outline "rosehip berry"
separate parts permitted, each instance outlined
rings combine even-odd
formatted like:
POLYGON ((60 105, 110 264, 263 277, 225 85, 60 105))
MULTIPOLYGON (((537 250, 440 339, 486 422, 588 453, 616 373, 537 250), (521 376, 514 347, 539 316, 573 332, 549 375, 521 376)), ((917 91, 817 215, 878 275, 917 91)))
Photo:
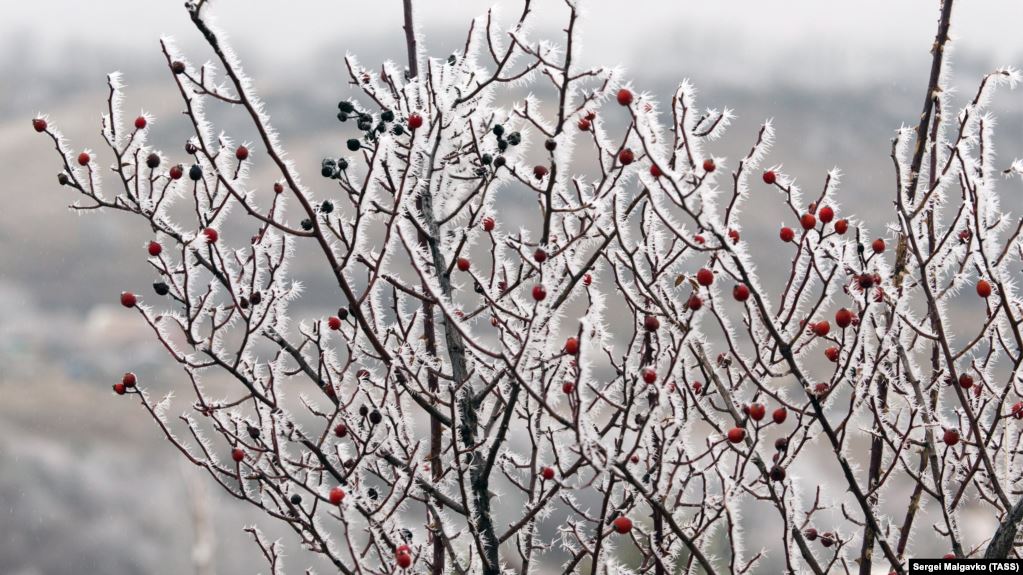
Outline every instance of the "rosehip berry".
POLYGON ((340 423, 334 427, 334 432, 337 437, 341 438, 345 437, 348 433, 348 427, 344 423, 340 423))
POLYGON ((112 386, 113 391, 119 395, 124 395, 127 390, 126 386, 122 383, 118 382, 112 386))
POLYGON ((330 330, 337 331, 341 329, 342 324, 341 319, 335 316, 328 317, 328 326, 330 330))
POLYGON ((346 494, 341 487, 335 487, 330 490, 329 497, 330 503, 335 506, 340 505, 346 494))
POLYGON ((879 254, 884 252, 886 247, 885 241, 880 238, 876 238, 872 243, 872 249, 874 253, 879 254))
POLYGON ((785 437, 778 437, 775 442, 775 450, 782 451, 787 450, 788 446, 788 439, 785 437))
POLYGON ((977 282, 976 287, 976 293, 982 298, 988 298, 992 293, 992 289, 991 284, 986 280, 982 279, 977 282))
POLYGON ((807 213, 801 217, 800 222, 804 230, 810 230, 816 227, 816 218, 813 214, 807 213))
POLYGON ((710 173, 715 171, 716 167, 715 163, 713 159, 706 159, 703 163, 703 168, 705 172, 710 173))
POLYGON ((463 272, 467 272, 470 268, 470 262, 467 258, 463 257, 459 257, 457 260, 457 268, 463 272))
POLYGON ((943 556, 943 560, 944 559, 948 560, 955 559, 958 557, 953 553, 948 553, 943 556))
POLYGON ((652 164, 650 168, 650 173, 652 177, 658 178, 662 176, 663 174, 659 167, 656 165, 652 164))
POLYGON ((814 528, 809 528, 804 531, 804 535, 807 540, 812 541, 816 540, 818 537, 818 531, 814 528))
POLYGON ((814 393, 819 397, 823 397, 829 393, 830 387, 828 383, 819 383, 814 386, 814 393))
POLYGON ((960 386, 964 389, 969 389, 974 385, 974 381, 973 377, 966 373, 962 373, 959 377, 958 381, 960 386))
POLYGON ((694 236, 694 242, 700 245, 704 245, 705 243, 705 238, 701 235, 698 235, 694 236))
POLYGON ((763 180, 766 184, 771 185, 775 184, 776 180, 776 172, 768 170, 763 173, 763 180))
POLYGON ((552 467, 546 466, 541 469, 541 475, 544 479, 549 481, 554 479, 555 475, 555 471, 552 467))
POLYGON ((830 323, 825 320, 817 323, 813 325, 813 331, 817 336, 822 337, 826 336, 830 331, 830 323))
POLYGON ((626 534, 630 532, 633 525, 631 520, 627 517, 623 516, 618 516, 613 522, 613 526, 616 531, 621 534, 626 534))
POLYGON ((955 446, 959 442, 960 438, 959 431, 952 429, 945 429, 943 436, 943 441, 946 445, 951 446, 955 446))
POLYGON ((622 165, 629 165, 634 161, 635 157, 634 152, 629 148, 624 148, 619 154, 619 160, 622 165))
POLYGON ((396 561, 399 567, 403 569, 406 569, 410 567, 412 563, 412 556, 408 553, 400 553, 396 555, 396 561))
POLYGON ((733 296, 736 301, 743 302, 747 301, 750 295, 749 288, 744 284, 737 284, 733 289, 733 296))
POLYGON ((549 139, 545 141, 545 149, 548 151, 553 151, 555 150, 557 146, 557 142, 553 139, 549 139))
POLYGON ((689 299, 687 303, 689 309, 696 311, 701 308, 703 303, 701 298, 696 294, 692 294, 689 299))
POLYGON ((537 248, 533 254, 534 260, 538 263, 542 263, 546 261, 547 257, 547 252, 541 248, 537 248))
POLYGON ((495 227, 495 222, 494 218, 488 216, 488 217, 483 218, 482 223, 483 230, 489 233, 493 231, 495 227))
POLYGON ((533 299, 537 301, 541 301, 546 298, 547 294, 545 287, 541 285, 535 285, 532 289, 532 295, 533 299))
POLYGON ((147 250, 150 256, 155 257, 159 256, 162 252, 162 245, 155 241, 150 241, 147 247, 147 250))
POLYGON ((867 289, 872 288, 875 282, 875 278, 870 274, 861 274, 858 278, 858 282, 859 286, 863 289, 867 289))
POLYGON ((43 132, 47 129, 48 125, 46 120, 41 118, 35 118, 32 122, 33 128, 38 132, 43 132))
POLYGON ((207 243, 216 243, 219 237, 219 234, 217 230, 211 227, 207 227, 202 232, 205 237, 207 243))
POLYGON ((134 125, 136 129, 141 130, 145 128, 147 124, 147 119, 143 116, 139 116, 134 120, 134 125))
POLYGON ((651 315, 647 315, 644 319, 644 328, 648 331, 656 331, 660 326, 659 318, 655 316, 651 315))
POLYGON ((1011 413, 1014 418, 1019 419, 1023 418, 1023 402, 1018 402, 1011 407, 1011 413))
POLYGON ((91 159, 89 154, 86 152, 81 152, 77 159, 78 165, 85 166, 89 164, 91 159))
POLYGON ((642 377, 645 383, 649 384, 653 384, 657 379, 657 373, 654 369, 646 368, 642 372, 642 377))
POLYGON ((186 68, 184 63, 180 61, 174 61, 171 65, 172 72, 177 75, 183 74, 185 72, 186 68))
POLYGON ((146 165, 151 169, 155 169, 160 166, 161 161, 160 157, 157 153, 152 153, 147 156, 146 165))
POLYGON ((587 273, 586 275, 585 273, 582 279, 584 286, 590 286, 592 282, 592 278, 591 274, 587 273))
POLYGON ((541 180, 548 174, 548 168, 542 165, 538 165, 533 168, 533 174, 536 179, 541 180))
POLYGON ((795 236, 794 231, 790 228, 786 226, 781 228, 779 235, 780 239, 784 242, 788 243, 793 241, 795 236))
POLYGON ((699 395, 701 394, 703 387, 702 382, 698 381, 697 381, 692 384, 692 387, 694 394, 699 395))
POLYGON ((564 394, 569 395, 573 393, 574 389, 574 383, 570 381, 565 381, 562 386, 562 390, 564 394))
POLYGON ((244 145, 238 147, 235 152, 236 158, 240 161, 246 160, 249 156, 249 149, 244 145))
POLYGON ((633 94, 627 89, 622 88, 617 93, 617 102, 622 106, 628 106, 632 103, 633 99, 633 94))
POLYGON ((736 444, 741 443, 745 439, 746 433, 744 429, 737 427, 732 427, 727 433, 727 438, 730 443, 736 444))
POLYGON ((201 179, 203 175, 202 168, 198 164, 194 164, 190 167, 189 174, 189 178, 193 181, 197 181, 201 179))
POLYGON ((772 481, 779 482, 783 481, 785 479, 786 475, 785 469, 778 465, 774 465, 770 470, 769 474, 772 481))
POLYGON ((589 131, 591 128, 591 121, 585 118, 581 118, 578 123, 577 126, 580 131, 589 131))
POLYGON ((242 449, 238 448, 233 448, 231 454, 232 458, 235 462, 239 462, 243 461, 245 457, 245 453, 242 449))
POLYGON ((179 164, 171 167, 169 171, 169 175, 172 180, 176 180, 180 179, 183 175, 183 166, 179 164))
POLYGON ((787 418, 787 409, 783 407, 779 407, 773 411, 772 416, 773 421, 777 424, 783 424, 787 418))
POLYGON ((284 192, 284 187, 282 183, 280 182, 275 182, 273 186, 273 190, 276 194, 280 194, 284 192))
POLYGON ((728 232, 728 236, 732 241, 733 244, 737 244, 740 239, 740 235, 738 231, 734 229, 730 229, 728 232))
POLYGON ((760 422, 765 416, 766 414, 766 408, 763 404, 759 403, 754 403, 749 406, 749 415, 752 420, 760 422))
POLYGON ((825 349, 825 355, 831 362, 836 363, 840 360, 840 351, 838 347, 832 346, 825 349))
POLYGON ((579 341, 576 337, 569 337, 566 341, 564 348, 565 352, 569 355, 578 355, 580 346, 579 341))
POLYGON ((847 232, 848 228, 848 220, 844 219, 841 219, 835 222, 834 229, 839 235, 843 235, 847 232))
POLYGON ((830 206, 821 207, 818 213, 818 217, 821 222, 825 224, 829 223, 833 220, 834 216, 834 211, 830 206))
POLYGON ((409 116, 408 121, 408 129, 413 130, 420 128, 423 124, 423 119, 421 115, 417 113, 414 113, 409 116))
POLYGON ((137 296, 130 292, 122 292, 120 298, 121 305, 127 308, 132 308, 136 306, 137 302, 137 296))
POLYGON ((121 383, 127 388, 134 388, 137 383, 137 378, 135 374, 131 372, 126 372, 122 377, 121 383))
POLYGON ((712 271, 706 268, 701 268, 697 273, 697 280, 700 285, 706 287, 712 285, 714 279, 714 275, 712 271))
POLYGON ((836 324, 843 329, 847 328, 852 322, 853 318, 852 312, 846 308, 841 308, 836 312, 835 317, 836 324))

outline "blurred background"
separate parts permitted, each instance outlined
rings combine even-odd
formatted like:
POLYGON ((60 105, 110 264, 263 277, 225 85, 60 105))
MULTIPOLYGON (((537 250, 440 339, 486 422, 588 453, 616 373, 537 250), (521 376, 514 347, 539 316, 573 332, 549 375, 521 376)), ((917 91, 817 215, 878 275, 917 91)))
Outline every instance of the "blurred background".
MULTIPOLYGON (((116 297, 123 289, 147 293, 151 280, 142 252, 148 231, 121 217, 79 216, 63 208, 74 199, 56 184, 57 162, 49 141, 34 134, 29 120, 43 112, 64 131, 74 149, 102 149, 98 120, 106 105, 106 73, 121 70, 127 87, 124 111, 129 119, 142 109, 155 115, 150 142, 178 156, 189 132, 158 44, 161 35, 171 35, 194 64, 211 57, 178 0, 37 0, 31 3, 2 0, 0 4, 0 166, 5 176, 0 187, 0 575, 251 573, 267 570, 241 526, 268 523, 246 507, 224 497, 177 456, 134 401, 116 401, 109 387, 128 368, 147 380, 173 382, 177 374, 137 317, 120 311, 116 297)), ((730 168, 748 149, 761 122, 773 117, 779 136, 768 163, 781 163, 807 190, 818 191, 829 168, 843 170, 842 210, 865 221, 875 235, 884 235, 893 188, 889 141, 900 124, 916 124, 924 94, 937 15, 938 0, 894 3, 886 0, 823 3, 818 0, 703 2, 667 0, 585 1, 581 62, 623 66, 636 88, 667 101, 678 81, 687 76, 698 86, 700 106, 732 108, 738 116, 727 136, 709 149, 730 168)), ((316 186, 319 159, 342 148, 342 131, 334 119, 336 101, 350 94, 342 57, 353 52, 368 66, 386 59, 405 61, 400 0, 291 2, 216 0, 211 8, 267 103, 276 128, 310 185, 316 186)), ((1023 61, 1023 41, 1006 23, 1023 21, 1023 3, 1013 0, 957 3, 953 18, 952 83, 960 104, 987 70, 1023 61)), ((441 58, 461 47, 471 18, 496 5, 505 21, 518 13, 518 1, 417 0, 419 23, 429 54, 441 58)), ((1000 168, 1023 150, 1023 110, 1018 92, 998 96, 1000 168)), ((316 256, 300 255, 294 271, 311 289, 293 308, 295 316, 312 315, 326 303, 316 256)), ((540 2, 533 37, 559 38, 564 21, 561 2, 540 2)), ((748 225, 743 237, 752 243, 775 238, 784 213, 780 206, 765 206, 760 225, 748 225)), ((913 549, 944 553, 928 543, 931 528, 921 522, 913 549)), ((304 566, 293 537, 284 535, 293 572, 304 566)), ((1019 207, 1019 181, 1002 183, 1012 197, 1005 207, 1019 207)), ((218 126, 231 131, 243 122, 237 115, 218 126)), ((779 257, 764 249, 763 269, 779 257)), ((747 549, 769 543, 754 536, 747 549)), ((182 400, 171 411, 172 415, 188 407, 182 400)))

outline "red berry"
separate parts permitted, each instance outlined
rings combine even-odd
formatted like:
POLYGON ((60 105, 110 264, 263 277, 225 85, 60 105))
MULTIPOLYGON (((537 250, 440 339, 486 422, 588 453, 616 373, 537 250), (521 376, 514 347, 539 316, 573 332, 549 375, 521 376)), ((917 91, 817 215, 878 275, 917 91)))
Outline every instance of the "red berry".
POLYGON ((809 528, 804 531, 805 538, 810 541, 815 541, 818 536, 818 531, 814 528, 809 528))
POLYGON ((834 210, 830 207, 826 206, 821 208, 818 213, 818 217, 822 223, 826 224, 831 222, 834 217, 834 210))
POLYGON ((245 457, 245 453, 242 449, 238 448, 233 448, 231 454, 232 458, 235 462, 239 462, 243 461, 245 457))
POLYGON ((877 237, 872 243, 872 249, 874 253, 879 254, 884 252, 886 245, 883 239, 877 237))
POLYGON ((652 164, 650 168, 650 173, 652 177, 658 178, 662 176, 663 174, 659 167, 656 165, 652 164))
POLYGON ((695 381, 692 385, 692 387, 694 394, 698 395, 701 393, 702 389, 702 382, 698 381, 695 381))
POLYGON ((858 282, 859 286, 863 289, 867 289, 872 288, 875 282, 875 278, 870 274, 861 274, 858 278, 858 282))
POLYGON ((766 413, 766 408, 763 404, 759 403, 754 403, 749 406, 749 417, 755 421, 761 421, 765 417, 766 413))
POLYGON ((965 389, 968 389, 974 385, 974 381, 973 377, 966 373, 960 375, 958 380, 961 387, 965 389))
POLYGON ((633 525, 631 520, 627 517, 623 516, 618 516, 613 522, 614 530, 621 534, 626 534, 630 532, 633 525))
POLYGON ((852 322, 853 316, 852 312, 846 308, 841 308, 836 312, 835 317, 836 324, 841 328, 844 329, 849 326, 852 322))
POLYGON ((541 474, 544 479, 549 481, 554 479, 555 475, 555 471, 552 467, 546 466, 541 469, 541 474))
POLYGON ((740 235, 738 231, 734 229, 730 229, 728 232, 728 236, 732 241, 733 244, 737 244, 740 239, 740 235))
POLYGON ((273 186, 273 191, 277 194, 283 193, 284 189, 283 183, 279 182, 275 182, 273 186))
POLYGON ((340 505, 346 494, 341 487, 335 487, 330 490, 329 497, 330 503, 333 505, 340 505))
POLYGON ((784 468, 778 465, 774 465, 770 470, 769 475, 772 481, 779 482, 783 481, 786 477, 786 473, 784 468))
POLYGON ((830 324, 827 320, 816 323, 813 327, 813 331, 817 336, 822 337, 826 336, 830 331, 830 324))
POLYGON ((136 129, 141 130, 145 128, 147 124, 147 120, 144 116, 140 116, 135 119, 134 125, 136 129))
POLYGON ((207 243, 214 243, 218 241, 219 235, 218 231, 212 227, 208 227, 203 230, 203 234, 205 237, 207 243))
POLYGON ((81 152, 77 159, 79 165, 84 166, 88 165, 90 161, 90 155, 86 152, 81 152))
POLYGON ((986 280, 982 279, 977 282, 976 287, 976 291, 978 295, 983 298, 988 298, 992 293, 992 289, 991 284, 986 280))
POLYGON ((420 128, 423 124, 423 119, 421 115, 417 113, 414 113, 409 116, 408 121, 408 129, 413 130, 420 128))
POLYGON ((768 170, 763 173, 763 180, 766 184, 771 185, 775 184, 776 180, 776 172, 768 170))
POLYGON ((750 295, 749 288, 744 284, 737 284, 733 289, 733 296, 736 301, 743 302, 747 301, 750 295))
POLYGON ((337 331, 341 329, 342 324, 341 319, 335 316, 328 317, 328 326, 330 330, 337 331))
POLYGON ((654 383, 657 379, 657 372, 650 368, 645 368, 642 372, 642 377, 645 383, 650 384, 654 383))
POLYGON ((837 363, 840 358, 840 351, 838 347, 832 346, 825 349, 825 356, 832 362, 837 363))
POLYGON ((1011 413, 1014 418, 1019 419, 1023 418, 1023 402, 1018 402, 1011 407, 1011 413))
POLYGON ((150 256, 157 257, 162 253, 162 245, 155 241, 150 241, 147 247, 147 250, 150 256))
POLYGON ((590 286, 592 282, 592 278, 591 274, 587 273, 586 275, 585 273, 582 279, 584 286, 590 286))
POLYGON ((700 245, 704 245, 705 243, 705 238, 701 235, 698 235, 694 236, 694 242, 700 245))
POLYGON ((783 407, 779 407, 773 411, 772 416, 773 421, 777 424, 782 424, 787 418, 787 409, 783 407))
POLYGON ((246 160, 249 156, 249 149, 245 146, 239 146, 236 150, 235 155, 238 160, 242 161, 246 160))
POLYGON ((697 273, 697 280, 700 285, 705 287, 709 286, 713 283, 714 279, 714 275, 712 271, 706 268, 701 268, 697 273))
POLYGON ((176 165, 171 167, 169 171, 169 175, 172 180, 176 180, 180 179, 183 175, 183 167, 180 163, 176 165))
POLYGON ((727 433, 727 438, 730 443, 736 444, 741 443, 745 439, 746 433, 744 429, 737 427, 732 427, 727 433))
POLYGON ((46 120, 41 118, 36 118, 32 120, 33 129, 38 132, 43 132, 47 129, 48 125, 46 120))
POLYGON ((692 294, 687 303, 689 309, 694 311, 699 310, 702 306, 702 300, 696 293, 692 294))
POLYGON ((121 383, 127 388, 134 388, 137 383, 137 378, 135 374, 131 372, 126 372, 122 377, 121 383))
POLYGON ((536 179, 541 180, 548 174, 548 168, 542 165, 538 165, 533 168, 533 174, 536 179))
POLYGON ((346 436, 348 432, 347 426, 343 423, 340 423, 334 427, 334 432, 336 436, 342 438, 346 436))
POLYGON ((578 123, 577 126, 580 131, 589 131, 591 128, 591 121, 585 118, 581 118, 578 123))
POLYGON ((562 386, 562 391, 567 395, 573 394, 574 389, 574 383, 570 381, 565 381, 562 386))
POLYGON ((834 227, 836 232, 841 235, 845 234, 848 229, 848 220, 844 219, 841 219, 836 222, 834 227))
POLYGON ((635 160, 635 156, 633 152, 630 148, 624 148, 619 154, 619 160, 622 165, 627 165, 631 164, 635 160))
POLYGON ((395 555, 411 555, 411 550, 410 545, 404 544, 399 546, 395 550, 395 555))
POLYGON ((800 222, 804 230, 808 230, 813 229, 816 225, 816 218, 813 214, 807 213, 801 217, 800 222))
POLYGON ((633 100, 633 94, 627 89, 622 88, 617 93, 617 102, 622 106, 627 106, 631 104, 633 100))
POLYGON ((957 555, 956 557, 955 553, 948 553, 943 556, 943 559, 949 560, 954 559, 956 559, 957 555))
POLYGON ((576 337, 569 337, 566 341, 564 348, 565 352, 570 355, 578 355, 580 346, 579 341, 576 337))
POLYGON ((815 394, 819 397, 823 397, 830 391, 830 387, 828 383, 819 383, 815 385, 814 390, 815 394))
POLYGON ((713 159, 706 159, 703 163, 703 167, 704 171, 709 173, 715 171, 716 167, 715 163, 713 159))
POLYGON ((495 222, 494 218, 488 216, 488 217, 483 218, 482 222, 482 226, 485 232, 492 232, 495 227, 495 222))
POLYGON ((659 319, 655 316, 651 315, 647 315, 644 319, 644 326, 647 331, 655 331, 659 328, 660 324, 659 319))
POLYGON ((135 307, 137 303, 137 299, 136 295, 130 292, 122 292, 120 298, 121 305, 127 308, 131 308, 135 307))
POLYGON ((123 395, 127 392, 126 386, 122 383, 117 383, 112 386, 112 387, 115 392, 119 395, 123 395))
POLYGON ((533 255, 535 261, 539 263, 545 262, 547 258, 547 252, 541 248, 537 248, 533 255))
POLYGON ((951 446, 955 446, 959 442, 960 438, 959 431, 952 429, 945 429, 943 436, 943 440, 946 445, 951 446))
POLYGON ((412 563, 412 556, 408 553, 400 553, 396 555, 396 561, 399 567, 403 569, 406 569, 410 567, 412 563))
POLYGON ((541 285, 535 285, 532 289, 532 295, 533 299, 537 301, 541 301, 546 298, 547 293, 545 288, 541 285))
POLYGON ((779 235, 780 239, 784 242, 792 242, 795 236, 794 231, 790 228, 786 226, 781 228, 779 235))
POLYGON ((463 257, 459 257, 457 260, 457 268, 463 272, 467 272, 470 268, 470 262, 467 258, 463 257))

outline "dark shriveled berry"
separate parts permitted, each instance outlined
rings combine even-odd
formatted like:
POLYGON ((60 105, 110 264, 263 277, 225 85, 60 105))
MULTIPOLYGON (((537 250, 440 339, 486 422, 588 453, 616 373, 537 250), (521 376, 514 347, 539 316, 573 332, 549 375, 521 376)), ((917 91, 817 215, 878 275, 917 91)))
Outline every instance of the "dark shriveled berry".
POLYGON ((169 286, 164 282, 155 282, 153 285, 154 292, 160 296, 166 296, 169 292, 169 286))

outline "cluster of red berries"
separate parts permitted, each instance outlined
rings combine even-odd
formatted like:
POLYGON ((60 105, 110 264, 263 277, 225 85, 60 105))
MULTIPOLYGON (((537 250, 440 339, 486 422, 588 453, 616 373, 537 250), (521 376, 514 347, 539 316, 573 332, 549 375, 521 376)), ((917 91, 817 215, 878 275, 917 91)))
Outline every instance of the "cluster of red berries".
POLYGON ((821 545, 827 548, 835 544, 838 540, 837 535, 831 532, 818 533, 816 529, 811 527, 805 530, 804 533, 805 538, 810 541, 820 540, 821 545))
POLYGON ((137 378, 135 374, 131 372, 127 372, 122 376, 122 380, 113 385, 113 391, 119 395, 124 395, 127 391, 135 388, 137 384, 137 378))

